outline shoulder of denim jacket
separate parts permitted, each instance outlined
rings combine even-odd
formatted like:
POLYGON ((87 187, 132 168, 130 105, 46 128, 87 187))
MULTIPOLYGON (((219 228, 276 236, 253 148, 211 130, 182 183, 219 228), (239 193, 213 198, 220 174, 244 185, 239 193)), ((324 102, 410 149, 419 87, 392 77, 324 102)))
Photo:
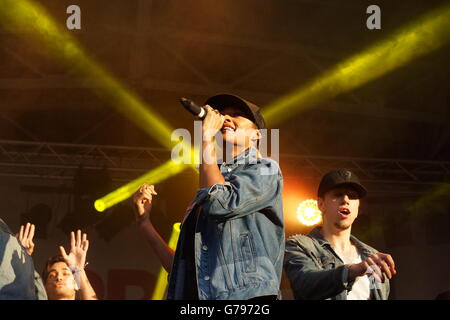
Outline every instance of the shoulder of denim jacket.
POLYGON ((275 159, 267 157, 262 157, 264 158, 258 158, 258 162, 262 164, 270 165, 274 166, 279 167, 279 163, 275 159))
POLYGON ((262 172, 262 174, 280 174, 281 176, 281 170, 278 162, 275 160, 271 158, 259 158, 257 162, 258 167, 262 172))

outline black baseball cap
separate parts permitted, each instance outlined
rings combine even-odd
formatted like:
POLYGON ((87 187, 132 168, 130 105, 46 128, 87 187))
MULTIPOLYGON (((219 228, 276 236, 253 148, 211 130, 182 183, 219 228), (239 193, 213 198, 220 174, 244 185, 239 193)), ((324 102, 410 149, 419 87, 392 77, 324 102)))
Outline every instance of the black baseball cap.
POLYGON ((265 122, 260 112, 260 108, 256 105, 246 100, 235 95, 229 94, 218 94, 207 99, 204 105, 208 105, 215 109, 220 111, 227 107, 237 107, 244 111, 248 119, 255 123, 258 129, 265 129, 265 122))
POLYGON ((364 197, 367 193, 366 189, 361 183, 358 177, 354 173, 347 169, 340 169, 332 171, 327 173, 323 176, 318 189, 318 196, 321 197, 327 192, 335 188, 347 185, 355 189, 358 193, 360 198, 364 197))

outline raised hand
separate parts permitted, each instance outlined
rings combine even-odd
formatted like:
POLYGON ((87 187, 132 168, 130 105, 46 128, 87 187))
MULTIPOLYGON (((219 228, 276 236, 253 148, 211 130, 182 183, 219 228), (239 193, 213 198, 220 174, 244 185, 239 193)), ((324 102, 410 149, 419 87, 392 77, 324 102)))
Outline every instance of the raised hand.
POLYGON ((59 247, 61 255, 64 259, 69 267, 72 268, 84 269, 86 260, 86 257, 89 245, 89 241, 87 239, 87 234, 81 232, 81 230, 77 230, 76 237, 74 232, 71 232, 70 239, 70 250, 68 255, 63 246, 59 247))
POLYGON ((35 245, 33 241, 33 239, 35 232, 35 225, 28 222, 25 226, 21 225, 20 228, 19 234, 15 236, 17 237, 19 241, 26 250, 29 255, 32 255, 35 245))
POLYGON ((152 196, 157 194, 153 185, 143 184, 136 193, 132 197, 137 224, 139 229, 150 244, 165 269, 170 273, 173 262, 174 252, 159 234, 153 226, 149 218, 152 205, 152 196))
POLYGON ((143 184, 139 190, 133 195, 134 210, 136 215, 136 219, 138 223, 148 219, 152 206, 152 196, 157 194, 155 190, 153 185, 143 184))

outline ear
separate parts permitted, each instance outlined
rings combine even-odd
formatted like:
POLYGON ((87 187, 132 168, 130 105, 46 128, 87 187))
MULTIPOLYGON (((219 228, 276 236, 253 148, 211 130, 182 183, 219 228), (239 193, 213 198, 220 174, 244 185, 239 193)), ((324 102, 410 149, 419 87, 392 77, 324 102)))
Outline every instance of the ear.
POLYGON ((360 199, 356 200, 358 201, 357 207, 357 211, 356 214, 355 219, 358 218, 360 209, 360 203, 361 205, 360 199))
POLYGON ((254 131, 254 135, 253 133, 251 140, 256 142, 257 141, 261 139, 262 135, 259 129, 257 129, 254 131))
POLYGON ((322 215, 324 214, 325 206, 323 197, 318 197, 317 200, 318 207, 319 209, 322 213, 322 215))

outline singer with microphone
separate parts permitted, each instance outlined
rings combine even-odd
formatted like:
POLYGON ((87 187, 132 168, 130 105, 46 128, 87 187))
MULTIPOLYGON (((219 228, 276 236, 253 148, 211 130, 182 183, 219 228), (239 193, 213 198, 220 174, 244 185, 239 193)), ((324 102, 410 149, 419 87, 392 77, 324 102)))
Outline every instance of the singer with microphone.
POLYGON ((276 299, 281 297, 280 288, 285 241, 281 194, 282 190, 283 180, 278 163, 271 159, 262 157, 258 149, 258 143, 262 136, 260 130, 265 128, 265 122, 257 106, 235 95, 219 94, 208 99, 202 109, 187 101, 181 101, 183 105, 190 104, 194 110, 189 110, 202 119, 202 145, 199 188, 194 199, 186 210, 176 250, 171 250, 153 227, 148 217, 151 209, 152 196, 157 194, 153 186, 143 185, 133 196, 135 211, 139 227, 169 274, 167 300, 221 300, 276 299), (220 137, 222 158, 217 156, 217 145, 213 137, 220 137))

